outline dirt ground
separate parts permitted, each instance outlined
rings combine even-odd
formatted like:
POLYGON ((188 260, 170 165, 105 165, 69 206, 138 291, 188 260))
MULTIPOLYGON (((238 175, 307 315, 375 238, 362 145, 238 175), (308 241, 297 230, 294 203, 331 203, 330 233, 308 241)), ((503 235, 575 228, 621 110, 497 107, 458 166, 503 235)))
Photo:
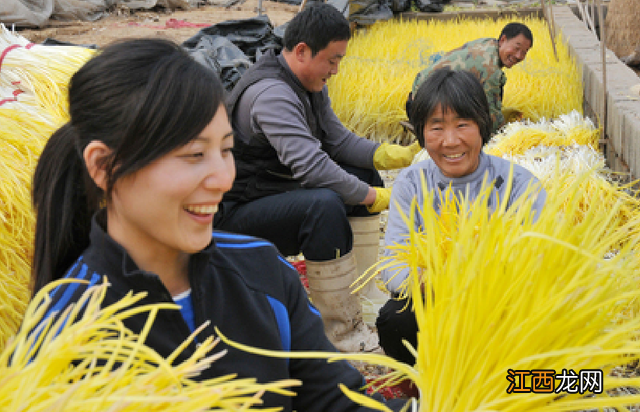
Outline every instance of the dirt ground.
MULTIPOLYGON (((187 10, 179 10, 171 11, 160 8, 149 10, 129 10, 125 8, 114 9, 109 15, 93 22, 81 21, 64 21, 50 20, 49 26, 39 29, 28 29, 20 30, 20 34, 35 43, 39 43, 48 38, 79 44, 92 44, 102 47, 117 39, 141 37, 154 37, 159 36, 169 38, 180 43, 197 33, 201 28, 224 21, 250 18, 258 16, 258 0, 242 0, 235 5, 230 7, 209 5, 187 10)), ((267 15, 274 27, 289 21, 299 11, 299 6, 267 0, 262 0, 262 13, 267 15)))

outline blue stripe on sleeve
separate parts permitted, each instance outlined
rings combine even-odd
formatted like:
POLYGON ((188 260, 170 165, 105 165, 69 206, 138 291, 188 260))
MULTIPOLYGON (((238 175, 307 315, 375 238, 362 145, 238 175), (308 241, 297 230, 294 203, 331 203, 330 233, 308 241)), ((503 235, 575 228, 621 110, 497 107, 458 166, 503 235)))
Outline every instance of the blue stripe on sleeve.
MULTIPOLYGON (((47 317, 56 312, 64 309, 70 303, 71 299, 76 291, 81 287, 86 287, 86 285, 78 283, 73 283, 66 285, 67 287, 62 297, 57 301, 53 307, 50 307, 45 316, 47 317)), ((77 277, 79 279, 84 279, 87 275, 87 270, 88 268, 86 264, 83 264, 77 277)), ((93 279, 95 273, 91 275, 93 279)))
MULTIPOLYGON (((45 320, 54 315, 55 313, 65 309, 70 302, 70 299, 80 286, 86 286, 79 283, 66 284, 67 288, 62 297, 54 306, 49 308, 42 319, 45 320)), ((89 284, 87 288, 95 285, 101 280, 101 276, 95 272, 93 272, 90 278, 89 284)), ((78 277, 79 279, 83 279, 86 275, 88 267, 83 264, 81 271, 78 277)), ((65 327, 68 319, 64 319, 59 328, 53 336, 57 336, 65 327)), ((65 278, 69 278, 71 274, 77 266, 78 262, 69 270, 65 276, 65 278)), ((42 331, 38 331, 35 337, 34 342, 38 340, 42 331)), ((54 296, 61 286, 58 286, 50 295, 54 296)))
POLYGON ((290 351, 291 347, 291 327, 287 310, 283 303, 276 299, 272 297, 267 295, 267 298, 274 312, 279 329, 282 346, 284 351, 290 351))
MULTIPOLYGON (((64 276, 65 279, 70 278, 71 276, 75 271, 78 265, 82 258, 82 255, 67 272, 64 276)), ((50 294, 51 297, 55 296, 56 294, 63 285, 60 285, 55 288, 50 294)))
POLYGON ((284 258, 283 257, 279 255, 278 258, 279 260, 285 264, 290 268, 297 271, 293 265, 284 258))
POLYGON ((310 301, 308 302, 308 306, 311 312, 315 314, 319 317, 321 318, 322 317, 320 312, 312 305, 310 301))
POLYGON ((255 237, 244 235, 229 233, 224 233, 214 232, 213 235, 214 238, 227 239, 248 240, 255 240, 255 237))
POLYGON ((95 285, 101 280, 101 276, 95 272, 91 275, 91 279, 89 284, 88 287, 89 288, 95 285))
POLYGON ((273 245, 269 242, 263 241, 255 241, 251 242, 242 244, 224 243, 216 243, 216 246, 220 248, 239 249, 245 249, 261 247, 267 246, 271 246, 273 245))

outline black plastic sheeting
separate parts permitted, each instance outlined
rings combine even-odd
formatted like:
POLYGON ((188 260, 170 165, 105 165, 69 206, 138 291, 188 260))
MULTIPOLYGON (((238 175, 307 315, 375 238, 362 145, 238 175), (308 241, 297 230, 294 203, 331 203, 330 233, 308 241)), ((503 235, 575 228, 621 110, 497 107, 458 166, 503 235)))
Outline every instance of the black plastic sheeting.
POLYGON ((450 2, 450 0, 413 0, 416 6, 420 12, 442 12, 444 5, 450 2))
MULTIPOLYGON (((187 40, 182 44, 195 60, 215 71, 219 76, 228 92, 233 88, 245 71, 270 49, 274 49, 278 53, 282 48, 282 40, 287 23, 274 29, 267 15, 261 15, 249 19, 225 21, 202 29, 194 36, 187 40)), ((348 5, 350 14, 348 19, 362 25, 368 25, 380 20, 386 20, 392 18, 394 13, 410 10, 412 3, 422 12, 441 12, 444 5, 451 0, 349 0, 348 5)))
POLYGON ((349 20, 357 23, 361 25, 370 25, 381 20, 388 20, 392 18, 393 14, 410 11, 413 4, 419 12, 442 12, 445 4, 449 4, 451 0, 348 0, 349 20))
POLYGON ((355 22, 360 25, 371 25, 378 21, 389 20, 393 18, 393 12, 390 6, 390 1, 386 0, 349 0, 349 20, 355 22))
POLYGON ((40 44, 44 45, 57 46, 72 46, 83 47, 91 49, 98 49, 98 46, 95 44, 78 44, 70 42, 65 41, 61 41, 53 38, 47 38, 40 44))
POLYGON ((266 14, 249 19, 225 21, 202 29, 194 36, 182 43, 195 60, 216 71, 226 88, 229 92, 240 78, 243 73, 265 53, 270 49, 281 50, 282 46, 282 39, 274 33, 273 27, 266 14))

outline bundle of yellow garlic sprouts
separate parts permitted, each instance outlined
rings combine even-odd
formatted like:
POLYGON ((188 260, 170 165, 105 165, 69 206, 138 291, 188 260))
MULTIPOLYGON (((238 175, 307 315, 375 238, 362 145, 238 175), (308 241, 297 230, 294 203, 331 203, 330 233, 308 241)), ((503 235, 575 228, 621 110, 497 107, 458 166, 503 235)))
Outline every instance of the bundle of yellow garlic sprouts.
POLYGON ((586 213, 594 208, 598 208, 604 211, 610 210, 614 205, 619 204, 619 219, 618 226, 627 232, 627 236, 633 237, 640 236, 640 227, 630 227, 626 224, 640 215, 640 199, 636 188, 637 182, 624 183, 625 176, 613 172, 606 168, 604 156, 599 152, 589 146, 581 145, 554 147, 539 146, 531 149, 520 155, 504 157, 526 168, 539 178, 547 190, 551 190, 556 186, 559 191, 566 190, 571 186, 558 186, 561 184, 565 185, 569 182, 579 182, 581 186, 579 205, 575 210, 576 214, 574 218, 579 221, 586 213), (554 178, 558 173, 564 176, 563 181, 559 182, 554 178), (593 169, 585 180, 581 176, 593 169))
POLYGON ((95 50, 76 46, 51 46, 32 44, 25 38, 10 31, 0 24, 0 53, 3 57, 0 67, 0 102, 3 102, 0 108, 6 108, 28 112, 33 118, 50 124, 54 127, 60 126, 67 118, 67 86, 70 76, 95 53, 95 50))
POLYGON ((47 139, 58 126, 67 119, 67 85, 71 75, 95 52, 78 47, 35 46, 28 48, 28 40, 10 32, 0 25, 0 54, 5 53, 0 66, 0 139, 2 146, 0 153, 0 352, 8 337, 16 333, 29 298, 28 289, 35 221, 30 196, 32 175, 39 155, 47 139))
MULTIPOLYGON (((108 283, 89 289, 76 305, 67 309, 61 317, 42 320, 49 303, 48 294, 65 279, 51 284, 39 292, 27 311, 22 329, 0 355, 0 410, 7 411, 145 411, 193 411, 216 410, 235 411, 254 410, 261 402, 261 394, 267 391, 288 395, 294 395, 287 387, 296 385, 298 381, 290 380, 261 384, 252 379, 237 379, 232 375, 196 382, 193 378, 223 355, 226 351, 210 354, 218 342, 210 338, 204 341, 189 359, 179 364, 172 364, 183 348, 179 348, 166 360, 143 343, 158 311, 162 309, 179 309, 175 304, 160 304, 132 307, 145 296, 129 294, 112 305, 100 308, 108 283), (138 336, 124 327, 123 320, 137 313, 148 313, 148 321, 138 336)), ((190 342, 198 331, 184 343, 190 342)))
POLYGON ((507 155, 515 156, 521 154, 530 149, 537 146, 567 146, 576 144, 581 145, 588 145, 594 149, 598 148, 600 130, 594 126, 590 119, 582 116, 576 109, 568 113, 560 115, 553 119, 542 118, 536 122, 525 120, 508 124, 492 137, 491 141, 485 146, 484 151, 493 155, 503 157, 507 155))
MULTIPOLYGON (((596 207, 584 211, 583 219, 577 223, 573 218, 582 198, 581 180, 590 179, 588 171, 576 180, 557 173, 558 184, 549 190, 546 204, 536 223, 531 218, 531 203, 523 198, 507 211, 500 208, 491 215, 483 195, 474 202, 446 202, 440 216, 431 206, 434 194, 428 194, 419 213, 424 223, 421 232, 410 231, 408 244, 393 247, 394 257, 380 265, 400 262, 411 269, 407 285, 419 327, 416 365, 404 365, 382 356, 371 355, 358 358, 394 367, 400 371, 394 377, 409 376, 421 390, 420 411, 519 411, 526 410, 565 411, 608 407, 619 407, 640 402, 640 395, 608 397, 606 391, 615 387, 640 385, 640 378, 624 379, 608 376, 611 369, 640 356, 640 342, 637 338, 640 317, 634 316, 640 296, 640 259, 634 251, 640 237, 626 237, 622 231, 610 229, 618 226, 620 202, 607 209, 596 207), (558 375, 564 370, 580 371, 603 370, 602 394, 587 398, 578 393, 506 393, 511 381, 506 379, 509 371, 553 370, 558 375)), ((596 186, 592 194, 597 200, 605 193, 596 186)), ((640 220, 635 216, 625 226, 638 227, 640 220)), ((531 381, 526 381, 523 387, 531 387, 531 381)))
POLYGON ((604 211, 608 211, 619 202, 619 219, 617 227, 626 232, 628 237, 640 236, 640 227, 630 227, 626 224, 640 215, 640 200, 634 187, 637 182, 623 183, 624 176, 611 172, 606 166, 603 154, 597 150, 600 132, 589 119, 575 111, 552 120, 543 119, 535 123, 527 120, 506 125, 484 148, 485 152, 503 157, 528 169, 540 180, 548 191, 554 190, 563 191, 572 186, 567 183, 580 181, 581 189, 579 193, 578 208, 574 209, 576 222, 581 220, 586 213, 594 208, 604 211), (563 176, 562 184, 555 178, 559 174, 563 176), (587 178, 581 177, 586 173, 587 178), (600 196, 595 196, 596 191, 600 196))
POLYGON ((461 18, 453 21, 395 20, 377 23, 365 31, 356 32, 350 42, 347 53, 341 64, 340 73, 329 80, 329 92, 336 114, 349 129, 360 135, 378 141, 408 139, 398 121, 406 119, 405 103, 417 73, 428 65, 432 55, 454 49, 469 41, 482 37, 492 37, 497 38, 502 28, 511 20, 526 23, 534 35, 534 45, 528 54, 526 60, 513 68, 505 71, 508 81, 505 88, 503 105, 517 108, 524 113, 524 117, 536 121, 544 117, 551 118, 575 110, 582 111, 582 85, 580 68, 570 56, 561 36, 557 36, 555 42, 559 60, 555 60, 548 28, 543 20, 530 18, 502 19, 497 20, 461 18))

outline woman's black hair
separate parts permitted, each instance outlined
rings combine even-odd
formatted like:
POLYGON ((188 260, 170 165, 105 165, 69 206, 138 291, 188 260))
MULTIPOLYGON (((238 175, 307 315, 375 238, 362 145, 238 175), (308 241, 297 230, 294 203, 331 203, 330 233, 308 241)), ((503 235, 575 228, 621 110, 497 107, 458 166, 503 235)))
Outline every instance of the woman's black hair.
POLYGON ((444 113, 451 109, 461 118, 473 120, 478 126, 483 144, 490 140, 492 123, 487 97, 479 80, 471 72, 460 70, 453 70, 448 67, 443 67, 432 72, 418 89, 411 105, 411 112, 410 119, 416 133, 418 141, 421 147, 425 147, 424 134, 424 128, 428 120, 439 105, 444 113))
POLYGON ((351 38, 351 32, 348 20, 334 6, 325 3, 313 2, 307 6, 304 10, 296 15, 287 25, 283 40, 283 46, 288 51, 292 51, 297 44, 304 42, 311 49, 312 57, 328 46, 330 42, 348 40, 351 38))
POLYGON ((196 138, 211 121, 224 101, 223 87, 216 73, 193 60, 181 47, 171 41, 159 39, 134 39, 111 44, 99 52, 73 75, 69 84, 69 106, 70 120, 51 136, 41 155, 34 174, 32 198, 36 213, 36 223, 32 278, 32 290, 34 294, 52 280, 60 278, 88 245, 91 219, 104 200, 108 201, 116 181, 139 170, 160 157, 196 138), (105 192, 98 188, 89 175, 83 159, 83 150, 92 141, 101 141, 112 150, 110 157, 104 161, 107 179, 105 192))

